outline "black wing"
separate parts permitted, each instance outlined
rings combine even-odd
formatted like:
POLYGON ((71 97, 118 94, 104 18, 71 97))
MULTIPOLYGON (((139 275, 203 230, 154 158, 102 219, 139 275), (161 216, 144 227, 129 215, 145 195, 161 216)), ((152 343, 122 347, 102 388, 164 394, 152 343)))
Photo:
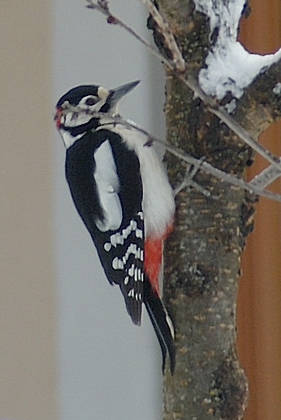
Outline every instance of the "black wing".
POLYGON ((110 283, 115 283, 119 285, 125 300, 126 307, 134 323, 140 324, 143 298, 143 285, 144 281, 143 262, 144 226, 142 208, 142 185, 138 159, 135 153, 124 145, 120 136, 107 130, 101 130, 86 134, 78 140, 67 150, 66 163, 66 176, 74 203, 96 246, 103 268, 110 283))

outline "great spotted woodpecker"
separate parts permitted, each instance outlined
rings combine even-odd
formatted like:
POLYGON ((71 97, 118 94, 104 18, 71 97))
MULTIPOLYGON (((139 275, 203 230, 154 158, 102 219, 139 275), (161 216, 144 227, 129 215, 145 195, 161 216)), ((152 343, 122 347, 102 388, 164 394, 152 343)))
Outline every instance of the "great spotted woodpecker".
POLYGON ((136 81, 112 90, 93 85, 84 85, 73 88, 60 98, 57 104, 55 117, 56 125, 66 147, 66 161, 65 165, 66 177, 75 206, 90 234, 96 247, 106 275, 110 283, 119 285, 124 298, 127 310, 134 323, 140 325, 141 319, 142 303, 145 304, 160 344, 163 357, 163 371, 168 351, 172 373, 175 366, 174 336, 172 323, 160 298, 158 280, 162 257, 162 242, 172 228, 175 208, 173 193, 162 164, 152 145, 148 145, 146 137, 137 130, 116 122, 117 107, 122 97, 133 89, 140 81, 136 81))

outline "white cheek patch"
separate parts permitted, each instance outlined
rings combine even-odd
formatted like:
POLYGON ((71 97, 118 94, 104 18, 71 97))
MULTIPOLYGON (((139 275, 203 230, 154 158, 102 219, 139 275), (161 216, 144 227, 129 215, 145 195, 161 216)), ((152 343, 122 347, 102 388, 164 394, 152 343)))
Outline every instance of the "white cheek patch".
POLYGON ((92 119, 92 115, 88 114, 85 112, 68 112, 64 115, 62 115, 61 120, 61 124, 62 124, 66 127, 76 127, 87 123, 92 119))
POLYGON ((94 153, 94 157, 96 165, 94 173, 94 178, 96 182, 97 190, 104 217, 103 220, 97 219, 95 223, 99 230, 103 232, 110 230, 115 230, 119 228, 122 222, 122 209, 118 194, 119 190, 119 181, 116 169, 116 167, 110 144, 107 139, 94 153))

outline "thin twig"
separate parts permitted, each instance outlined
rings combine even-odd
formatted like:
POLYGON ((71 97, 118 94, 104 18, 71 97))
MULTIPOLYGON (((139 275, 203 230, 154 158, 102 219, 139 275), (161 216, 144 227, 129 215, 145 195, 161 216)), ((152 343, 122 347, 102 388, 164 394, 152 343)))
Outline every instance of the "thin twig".
POLYGON ((132 121, 124 120, 119 116, 115 116, 112 124, 119 123, 124 125, 130 128, 133 128, 140 132, 146 136, 148 140, 146 144, 148 147, 151 143, 155 142, 163 145, 167 151, 171 153, 175 156, 198 169, 232 185, 248 191, 254 194, 266 197, 281 202, 281 194, 274 193, 262 189, 257 186, 231 175, 214 167, 210 164, 200 159, 197 159, 185 153, 180 149, 175 147, 160 139, 152 135, 144 129, 133 122, 132 121))
MULTIPOLYGON (((163 145, 166 150, 193 167, 198 171, 202 171, 209 174, 222 181, 250 192, 254 194, 266 197, 281 202, 281 194, 272 193, 272 192, 264 190, 254 183, 248 182, 231 175, 214 167, 201 159, 197 159, 185 153, 180 149, 173 146, 153 135, 135 123, 129 120, 125 120, 118 114, 108 116, 112 119, 112 123, 110 120, 104 125, 111 125, 116 126, 116 124, 121 124, 130 129, 133 129, 143 134, 147 139, 143 147, 149 147, 151 144, 156 143, 163 145)), ((63 110, 62 113, 66 113, 70 111, 80 112, 82 113, 86 111, 76 106, 74 108, 69 104, 66 110, 63 110)), ((100 112, 94 112, 90 114, 95 118, 105 117, 105 114, 100 112)))
MULTIPOLYGON (((198 96, 209 107, 209 111, 217 116, 248 145, 265 158, 268 162, 281 171, 281 165, 280 158, 273 155, 252 137, 250 136, 248 132, 231 117, 224 109, 218 108, 216 100, 205 93, 201 88, 196 80, 190 76, 186 77, 181 72, 176 72, 175 63, 163 56, 153 46, 148 43, 133 30, 110 12, 107 1, 100 1, 96 4, 91 0, 87 0, 89 4, 87 7, 100 11, 113 21, 109 23, 115 23, 122 27, 140 42, 147 48, 168 67, 175 72, 176 76, 198 96)), ((164 36, 167 27, 167 23, 160 24, 160 19, 158 19, 157 23, 162 30, 164 36)), ((142 0, 149 8, 150 14, 152 11, 151 2, 148 0, 142 0)), ((157 9, 153 8, 154 15, 157 9)), ((181 55, 179 49, 177 54, 181 55)), ((160 15, 157 10, 158 18, 160 15)), ((167 39, 171 37, 167 35, 167 39)))
POLYGON ((227 124, 230 129, 235 133, 247 144, 254 150, 262 156, 276 168, 281 172, 281 165, 280 158, 275 156, 254 139, 249 133, 230 116, 224 109, 220 108, 216 109, 212 108, 209 108, 210 112, 211 112, 220 118, 220 120, 227 124))
POLYGON ((181 150, 156 137, 152 135, 144 129, 133 122, 132 121, 124 120, 119 116, 115 116, 112 124, 116 124, 116 122, 137 130, 146 136, 148 140, 146 144, 148 147, 151 143, 155 142, 163 145, 167 151, 171 153, 180 159, 193 166, 219 179, 232 185, 248 191, 251 193, 269 198, 281 202, 281 195, 264 190, 243 180, 222 171, 214 167, 210 164, 206 162, 186 154, 181 150))
POLYGON ((172 32, 171 31, 168 24, 164 20, 162 16, 157 9, 154 3, 150 0, 141 0, 147 8, 153 19, 158 26, 165 40, 166 45, 170 52, 173 58, 172 59, 175 65, 176 70, 180 72, 184 72, 186 68, 186 64, 180 51, 177 43, 172 32))
MULTIPOLYGON (((137 40, 141 43, 157 58, 168 67, 171 71, 175 71, 175 64, 171 61, 165 57, 153 46, 147 42, 131 28, 127 25, 115 15, 113 15, 109 9, 108 2, 103 1, 106 5, 106 7, 100 5, 101 1, 99 1, 96 3, 92 0, 85 0, 89 3, 86 7, 90 9, 94 9, 98 11, 108 17, 107 22, 111 24, 115 24, 121 27, 125 30, 137 40)), ((198 83, 191 75, 185 76, 181 73, 176 73, 176 76, 188 87, 195 93, 196 97, 198 97, 206 104, 210 106, 216 106, 217 102, 216 100, 205 93, 202 89, 198 83)))
MULTIPOLYGON (((110 12, 108 1, 104 0, 100 0, 96 3, 92 0, 86 0, 89 4, 86 6, 91 9, 95 9, 107 16, 108 23, 113 23, 120 26, 141 43, 154 55, 164 63, 170 70, 174 71, 175 75, 188 87, 207 105, 210 112, 217 116, 248 145, 261 155, 276 169, 274 173, 274 179, 280 175, 281 177, 281 165, 280 158, 272 154, 259 143, 239 124, 223 109, 218 107, 217 101, 202 90, 199 84, 192 76, 188 76, 176 71, 175 63, 165 57, 152 46, 148 43, 131 28, 110 12)), ((280 201, 279 195, 257 188, 253 180, 252 184, 245 182, 243 186, 243 181, 239 180, 238 184, 234 184, 234 182, 226 181, 245 189, 246 189, 259 195, 263 195, 280 201)), ((176 149, 166 143, 165 144, 166 149, 172 153, 176 153, 176 149)), ((203 166, 208 173, 207 167, 208 163, 204 162, 203 166)), ((178 157, 186 161, 183 157, 182 151, 178 157)), ((217 175, 213 172, 212 174, 222 179, 221 174, 217 175)), ((141 0, 146 4, 152 3, 149 1, 141 0)), ((267 185, 272 182, 267 177, 267 185)), ((224 175, 231 177, 232 181, 235 178, 227 174, 224 175)), ((159 139, 153 138, 153 141, 159 141, 159 139)), ((188 157, 190 164, 191 157, 188 157)), ((214 171, 219 171, 215 167, 214 171)), ((139 130, 144 133, 143 129, 139 130)), ((163 145, 165 142, 160 141, 163 145)), ((159 26, 164 30, 164 27, 159 26)))
POLYGON ((92 0, 86 0, 89 4, 85 7, 99 11, 107 17, 107 21, 108 23, 117 25, 121 27, 147 48, 152 54, 173 70, 175 69, 175 65, 169 61, 169 60, 162 56, 160 52, 152 45, 147 42, 130 27, 121 20, 115 15, 113 15, 109 9, 108 2, 106 2, 106 6, 104 7, 99 3, 101 2, 96 3, 92 0))
POLYGON ((263 189, 270 184, 279 177, 281 176, 281 171, 277 168, 272 165, 270 165, 252 179, 249 183, 249 185, 258 187, 259 188, 263 189))
POLYGON ((194 165, 187 164, 186 167, 186 172, 185 176, 183 180, 174 190, 174 196, 178 195, 182 190, 191 187, 195 189, 205 196, 205 197, 212 198, 213 200, 217 200, 220 198, 217 196, 212 195, 210 191, 207 190, 196 182, 193 179, 199 170, 199 165, 198 167, 192 166, 194 165))

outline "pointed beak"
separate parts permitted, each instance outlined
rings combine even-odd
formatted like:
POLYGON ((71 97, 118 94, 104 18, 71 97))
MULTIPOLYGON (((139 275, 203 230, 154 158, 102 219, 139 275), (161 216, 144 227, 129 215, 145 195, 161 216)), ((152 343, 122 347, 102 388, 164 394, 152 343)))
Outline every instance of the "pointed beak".
POLYGON ((134 87, 138 85, 140 81, 139 80, 121 86, 117 88, 110 91, 110 96, 109 94, 110 99, 110 102, 111 106, 115 104, 125 95, 131 91, 134 87))

